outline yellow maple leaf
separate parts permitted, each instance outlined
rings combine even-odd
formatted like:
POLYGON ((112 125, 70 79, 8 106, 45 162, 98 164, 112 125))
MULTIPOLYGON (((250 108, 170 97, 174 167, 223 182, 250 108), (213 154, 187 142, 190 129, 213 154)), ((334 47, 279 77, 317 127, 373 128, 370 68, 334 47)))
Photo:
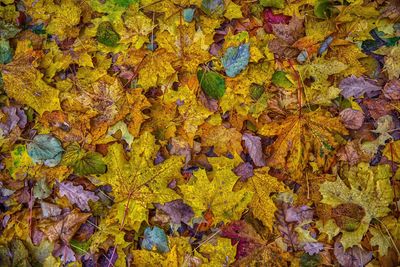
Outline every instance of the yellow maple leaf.
POLYGON ((81 7, 75 1, 63 0, 58 4, 55 4, 53 0, 42 0, 36 1, 28 0, 24 0, 24 3, 27 8, 26 11, 35 21, 45 21, 49 23, 46 27, 46 32, 57 35, 60 40, 70 37, 77 37, 80 30, 77 26, 80 21, 81 13, 81 7))
POLYGON ((284 169, 293 176, 294 180, 302 177, 304 173, 304 169, 309 166, 309 162, 315 162, 319 168, 324 169, 327 159, 333 156, 333 153, 339 144, 335 137, 336 134, 347 134, 346 128, 342 125, 337 117, 332 117, 327 113, 322 110, 319 110, 299 115, 292 115, 281 121, 274 121, 263 126, 257 133, 266 136, 277 136, 276 141, 269 147, 267 152, 270 156, 267 160, 267 165, 276 168, 284 169))
POLYGON ((176 70, 172 67, 171 63, 174 59, 175 55, 170 53, 166 53, 164 49, 158 49, 154 52, 151 52, 147 54, 143 60, 138 72, 139 76, 138 84, 143 88, 147 90, 149 88, 155 86, 165 86, 171 85, 176 79, 176 70))
POLYGON ((168 104, 172 104, 176 105, 177 100, 183 103, 177 107, 183 123, 183 128, 185 132, 188 137, 188 141, 192 146, 193 138, 198 130, 198 127, 203 124, 205 119, 210 116, 213 112, 209 110, 201 104, 198 100, 196 96, 196 88, 198 85, 197 78, 196 81, 190 88, 186 85, 179 87, 177 91, 169 90, 165 95, 164 99, 164 103, 168 104))
POLYGON ((180 170, 183 159, 180 157, 172 157, 157 165, 152 164, 159 147, 155 143, 155 137, 146 131, 137 139, 133 140, 129 162, 125 157, 122 145, 116 143, 109 147, 108 155, 103 159, 107 165, 107 172, 98 178, 105 184, 111 184, 116 203, 114 209, 117 215, 116 216, 122 226, 126 225, 126 227, 137 231, 142 221, 147 221, 148 215, 148 208, 154 203, 163 203, 180 198, 174 191, 168 188, 168 184, 171 178, 176 178, 180 176, 180 170))
POLYGON ((234 128, 227 128, 222 125, 213 126, 207 123, 203 124, 198 133, 202 138, 202 146, 213 146, 216 154, 222 155, 228 152, 232 153, 235 152, 240 153, 243 149, 241 143, 242 138, 242 134, 234 128))
POLYGON ((225 17, 230 20, 235 19, 241 18, 243 17, 241 9, 241 6, 236 4, 232 1, 230 1, 227 6, 225 11, 224 16, 225 17))
POLYGON ((211 267, 218 266, 228 266, 235 261, 236 249, 236 245, 232 245, 230 239, 224 238, 218 238, 216 239, 211 239, 206 242, 202 243, 199 247, 199 252, 195 251, 195 256, 199 257, 203 262, 201 266, 207 266, 211 267), (207 257, 204 256, 207 255, 207 257))
POLYGON ((281 192, 285 191, 285 187, 283 183, 279 182, 276 178, 268 174, 269 167, 265 167, 254 170, 254 176, 249 179, 244 186, 246 188, 250 191, 254 193, 252 200, 249 205, 255 217, 261 220, 265 226, 272 230, 272 226, 274 221, 275 212, 277 208, 274 203, 270 196, 271 193, 276 192, 281 192))
POLYGON ((245 190, 241 190, 234 192, 232 190, 238 178, 232 171, 230 168, 216 170, 213 174, 213 179, 210 181, 205 170, 201 169, 193 173, 193 175, 188 183, 183 185, 179 186, 182 192, 184 201, 192 207, 197 217, 202 216, 203 213, 209 210, 212 212, 214 223, 231 221, 240 219, 242 213, 251 199, 252 193, 245 190))
POLYGON ((1 70, 4 82, 4 88, 8 96, 14 98, 20 103, 28 105, 41 115, 45 112, 48 111, 60 110, 59 91, 46 83, 46 82, 42 80, 43 74, 34 67, 34 58, 28 54, 29 55, 17 55, 15 59, 10 63, 1 67, 1 70))
POLYGON ((335 86, 336 85, 328 81, 328 77, 331 75, 340 73, 348 68, 347 65, 337 60, 329 60, 318 58, 318 59, 308 64, 296 66, 298 69, 302 79, 311 78, 314 82, 309 86, 304 85, 304 89, 305 93, 306 101, 310 103, 324 105, 330 105, 332 99, 337 98, 341 90, 335 86))

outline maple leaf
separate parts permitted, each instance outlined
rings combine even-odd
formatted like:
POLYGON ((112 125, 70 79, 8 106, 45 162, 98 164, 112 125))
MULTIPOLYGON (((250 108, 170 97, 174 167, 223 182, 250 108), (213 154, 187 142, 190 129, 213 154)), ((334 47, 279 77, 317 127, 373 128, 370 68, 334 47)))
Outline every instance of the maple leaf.
POLYGON ((294 179, 299 179, 304 175, 303 170, 308 167, 310 162, 315 162, 319 168, 324 168, 326 159, 333 156, 333 152, 338 146, 338 142, 335 136, 337 134, 347 134, 345 127, 340 123, 339 118, 329 116, 329 113, 322 110, 319 110, 299 115, 292 115, 288 117, 283 121, 274 121, 265 125, 258 130, 258 134, 266 136, 277 136, 276 141, 267 148, 267 154, 271 155, 267 159, 267 166, 283 169, 290 173, 294 179))
POLYGON ((359 244, 364 235, 367 231, 370 223, 372 219, 378 219, 387 215, 390 210, 388 206, 392 202, 393 196, 393 191, 390 182, 391 173, 389 165, 381 165, 374 167, 370 167, 368 163, 362 162, 355 166, 344 172, 344 177, 346 177, 350 185, 350 189, 339 176, 334 182, 324 182, 320 187, 320 192, 324 198, 320 201, 333 207, 351 204, 357 205, 362 208, 365 214, 360 221, 359 225, 356 225, 356 229, 340 230, 342 234, 341 241, 345 249, 359 244))
POLYGON ((228 265, 234 262, 235 258, 236 250, 236 245, 232 245, 230 239, 224 238, 218 238, 215 240, 211 240, 206 243, 202 243, 198 251, 196 251, 194 255, 204 260, 202 266, 220 266, 226 264, 228 265))
POLYGON ((183 159, 182 157, 172 157, 157 165, 152 164, 159 147, 155 143, 155 138, 150 133, 145 132, 137 139, 133 141, 129 160, 126 160, 122 145, 116 143, 109 147, 109 151, 104 159, 107 166, 107 172, 98 178, 105 184, 111 184, 116 203, 115 208, 119 222, 129 228, 138 229, 142 221, 147 221, 148 215, 148 208, 154 203, 163 203, 180 198, 174 191, 168 188, 169 178, 176 178, 180 176, 180 170, 183 159))
POLYGON ((244 186, 248 190, 254 193, 253 197, 249 205, 255 217, 261 220, 265 226, 271 229, 273 224, 275 215, 274 214, 277 209, 273 201, 270 196, 272 192, 281 192, 285 191, 285 187, 283 183, 279 182, 276 178, 268 174, 269 168, 265 167, 254 170, 254 176, 249 179, 244 186))
POLYGON ((192 207, 196 217, 202 216, 203 213, 209 210, 212 212, 214 220, 217 223, 222 221, 227 222, 233 220, 238 220, 249 202, 251 201, 252 193, 245 190, 241 190, 234 192, 232 190, 238 178, 229 167, 214 171, 213 179, 210 181, 205 170, 201 169, 193 173, 193 175, 187 184, 181 185, 179 187, 182 192, 184 201, 192 207))
POLYGON ((36 21, 46 21, 48 22, 46 30, 49 34, 53 34, 57 35, 59 39, 63 40, 70 37, 74 36, 78 36, 79 32, 77 25, 79 23, 82 10, 80 6, 74 1, 63 0, 56 4, 51 1, 40 0, 40 1, 25 0, 24 3, 27 7, 27 13, 36 21))
POLYGON ((154 53, 150 53, 146 55, 144 59, 138 72, 139 74, 139 78, 138 83, 142 88, 147 89, 153 86, 157 86, 170 83, 171 85, 176 79, 176 72, 171 63, 172 54, 168 53, 161 49, 157 49, 154 53))
MULTIPOLYGON (((183 127, 188 137, 188 141, 191 145, 194 136, 197 132, 200 125, 204 124, 204 120, 208 117, 213 113, 201 104, 197 99, 195 92, 192 88, 196 86, 190 87, 185 84, 176 91, 171 90, 165 94, 164 102, 167 104, 172 103, 176 104, 178 100, 184 102, 177 107, 180 115, 183 122, 183 127)), ((198 85, 197 79, 194 75, 189 82, 192 83, 192 82, 198 85)))
POLYGON ((16 57, 13 61, 6 65, 1 66, 1 70, 4 83, 4 88, 8 96, 14 98, 19 102, 27 105, 31 107, 41 115, 47 111, 60 110, 59 91, 52 87, 42 80, 43 74, 34 67, 34 58, 30 55, 16 55, 16 57))
POLYGON ((241 140, 241 134, 234 128, 227 128, 223 125, 213 126, 206 123, 201 126, 199 133, 200 133, 202 137, 202 146, 214 146, 214 149, 217 154, 221 155, 225 153, 229 152, 233 153, 234 152, 240 153, 242 151, 241 140))

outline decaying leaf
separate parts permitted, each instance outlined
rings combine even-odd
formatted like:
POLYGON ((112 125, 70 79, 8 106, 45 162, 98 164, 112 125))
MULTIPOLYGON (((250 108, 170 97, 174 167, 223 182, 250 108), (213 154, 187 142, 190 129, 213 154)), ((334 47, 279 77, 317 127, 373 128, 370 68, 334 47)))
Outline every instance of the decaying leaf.
MULTIPOLYGON (((351 188, 349 188, 339 176, 334 182, 324 182, 320 187, 320 191, 323 197, 321 202, 329 205, 333 208, 344 204, 354 204, 362 209, 365 213, 365 215, 356 220, 357 225, 348 227, 347 224, 343 225, 345 229, 341 229, 342 236, 340 241, 346 249, 355 245, 359 244, 365 233, 368 231, 369 225, 372 219, 378 219, 387 215, 390 210, 388 206, 391 202, 393 198, 393 191, 390 184, 390 167, 387 165, 382 165, 372 168, 366 163, 362 162, 346 171, 343 178, 347 178, 351 188)), ((347 215, 351 216, 351 210, 342 212, 341 216, 347 215)), ((353 223, 349 221, 346 223, 353 223)))

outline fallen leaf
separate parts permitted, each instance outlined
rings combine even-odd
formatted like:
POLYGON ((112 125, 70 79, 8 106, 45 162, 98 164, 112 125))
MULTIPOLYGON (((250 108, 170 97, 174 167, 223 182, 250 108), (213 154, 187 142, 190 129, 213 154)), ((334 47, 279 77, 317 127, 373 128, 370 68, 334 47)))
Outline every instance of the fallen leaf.
POLYGON ((376 91, 380 91, 382 88, 376 84, 373 80, 367 78, 361 77, 357 78, 357 77, 353 75, 344 79, 340 82, 339 86, 342 91, 341 92, 342 95, 347 98, 352 97, 360 97, 365 94, 367 93, 371 93, 376 91))
POLYGON ((36 135, 31 142, 27 145, 27 149, 28 153, 32 160, 36 163, 44 163, 46 166, 53 167, 57 166, 60 163, 62 155, 64 151, 62 147, 61 142, 56 138, 51 135, 45 134, 36 135))
POLYGON ((152 250, 154 246, 158 252, 165 253, 171 250, 169 249, 168 244, 168 239, 163 230, 155 226, 154 228, 148 227, 144 230, 144 239, 142 240, 141 247, 147 250, 152 250))
POLYGON ((81 213, 76 210, 74 210, 67 214, 62 220, 54 222, 50 220, 45 220, 41 221, 39 227, 42 232, 44 232, 48 239, 52 242, 59 240, 59 239, 66 243, 68 243, 79 228, 92 214, 86 213, 81 213))
POLYGON ((245 142, 245 146, 253 161, 256 166, 259 167, 265 166, 266 163, 264 157, 261 144, 261 138, 257 136, 249 134, 250 133, 244 133, 241 139, 245 142))
POLYGON ((63 183, 59 183, 59 190, 60 196, 66 196, 68 199, 72 204, 76 204, 82 211, 90 211, 90 207, 89 207, 88 203, 90 200, 95 202, 99 200, 99 196, 98 198, 93 192, 82 189, 84 188, 80 185, 76 186, 71 182, 61 182, 63 183))
POLYGON ((345 127, 349 129, 356 130, 362 127, 364 120, 365 117, 362 111, 356 110, 349 108, 347 108, 340 112, 339 116, 340 116, 341 121, 345 127))

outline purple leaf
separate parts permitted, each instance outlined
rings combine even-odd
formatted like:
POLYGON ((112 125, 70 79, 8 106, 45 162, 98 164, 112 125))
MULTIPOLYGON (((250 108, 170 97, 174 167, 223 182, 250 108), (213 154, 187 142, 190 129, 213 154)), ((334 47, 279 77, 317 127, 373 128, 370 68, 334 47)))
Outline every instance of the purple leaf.
POLYGON ((221 236, 231 239, 233 245, 237 244, 236 259, 238 260, 247 256, 251 254, 255 250, 263 246, 264 242, 253 227, 244 221, 235 221, 230 223, 222 228, 221 236))
POLYGON ((301 223, 305 221, 309 221, 312 220, 314 211, 310 207, 306 206, 301 206, 299 207, 291 207, 285 210, 284 215, 285 213, 285 221, 290 223, 292 222, 301 223))
POLYGON ((172 222, 176 224, 180 224, 182 222, 186 223, 186 224, 190 222, 190 221, 194 215, 194 213, 191 207, 183 202, 182 200, 173 200, 175 201, 168 202, 163 205, 159 204, 155 204, 156 208, 161 210, 163 211, 170 216, 172 222))
POLYGON ((354 97, 359 97, 363 95, 365 93, 369 93, 381 90, 381 87, 376 84, 373 80, 366 78, 362 77, 358 78, 356 76, 352 75, 352 76, 346 78, 341 81, 339 85, 340 89, 342 89, 341 93, 344 97, 348 98, 353 96, 354 97))
POLYGON ((321 251, 322 251, 324 247, 322 243, 318 242, 308 242, 310 243, 305 243, 304 248, 303 246, 304 251, 308 253, 309 255, 313 255, 317 254, 321 251))
POLYGON ((6 115, 7 118, 5 122, 0 122, 0 129, 2 129, 5 135, 6 135, 10 134, 13 129, 18 126, 21 129, 25 127, 27 122, 27 118, 24 112, 21 108, 12 106, 8 107, 4 107, 0 110, 6 115))
POLYGON ((262 15, 263 16, 264 24, 264 28, 267 33, 271 33, 273 32, 272 25, 275 24, 288 24, 291 18, 292 17, 281 14, 274 14, 272 10, 273 9, 267 8, 269 9, 265 9, 262 15))
POLYGON ((104 254, 101 255, 98 262, 98 266, 101 267, 105 267, 116 266, 114 265, 118 258, 118 255, 116 247, 110 247, 107 252, 106 255, 104 254))
POLYGON ((63 262, 66 263, 72 262, 76 261, 76 259, 74 251, 67 245, 63 244, 64 245, 57 245, 54 250, 53 254, 57 257, 60 257, 63 262))
POLYGON ((262 149, 261 140, 261 138, 257 136, 249 134, 250 133, 244 133, 242 139, 245 143, 245 147, 246 147, 249 154, 254 163, 257 167, 261 167, 266 165, 262 149))
POLYGON ((334 246, 334 254, 339 263, 343 266, 348 267, 356 267, 365 266, 372 258, 373 254, 374 253, 365 251, 361 248, 357 246, 350 248, 345 251, 342 245, 339 241, 337 241, 334 246))
POLYGON ((253 168, 252 164, 245 162, 246 163, 241 163, 236 167, 233 170, 233 171, 236 175, 240 177, 240 181, 244 182, 254 175, 253 168))
POLYGON ((59 184, 59 189, 61 197, 62 196, 66 196, 68 199, 72 204, 76 204, 82 211, 90 211, 90 206, 89 208, 88 202, 89 200, 96 201, 100 199, 92 192, 86 190, 85 191, 81 185, 77 186, 73 185, 73 183, 69 182, 64 182, 59 184))
POLYGON ((294 223, 288 223, 285 219, 285 213, 287 213, 288 205, 287 203, 280 202, 276 204, 278 209, 275 213, 275 216, 277 220, 278 229, 280 232, 284 241, 288 246, 288 251, 296 251, 299 249, 299 245, 298 236, 295 230, 296 224, 294 223))

